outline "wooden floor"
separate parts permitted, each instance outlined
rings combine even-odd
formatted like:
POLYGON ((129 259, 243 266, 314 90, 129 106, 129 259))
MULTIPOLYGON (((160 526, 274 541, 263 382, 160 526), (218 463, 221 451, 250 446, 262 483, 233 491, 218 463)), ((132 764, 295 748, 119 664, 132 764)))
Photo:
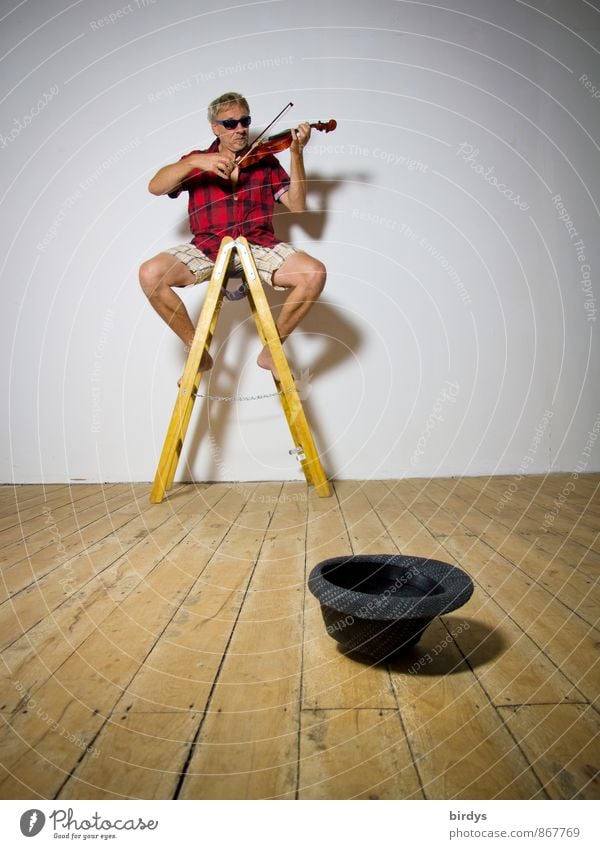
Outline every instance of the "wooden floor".
POLYGON ((0 798, 285 799, 560 799, 598 798, 598 644, 600 549, 600 475, 340 482, 331 498, 320 499, 302 483, 179 485, 160 506, 148 504, 148 485, 25 486, 0 488, 2 694, 0 698, 0 798), (472 575, 476 590, 466 606, 433 622, 419 644, 398 661, 377 666, 345 656, 325 631, 318 605, 305 586, 309 569, 323 558, 350 553, 411 553, 455 563, 472 575))

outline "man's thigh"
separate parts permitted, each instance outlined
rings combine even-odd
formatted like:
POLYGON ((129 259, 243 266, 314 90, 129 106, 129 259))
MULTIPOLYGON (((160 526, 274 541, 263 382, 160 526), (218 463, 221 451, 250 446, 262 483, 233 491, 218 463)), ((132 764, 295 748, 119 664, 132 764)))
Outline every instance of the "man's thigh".
POLYGON ((312 272, 320 269, 322 265, 320 261, 308 254, 302 251, 297 251, 285 260, 273 275, 272 280, 274 288, 286 289, 295 287, 302 282, 303 276, 308 272, 312 272))
POLYGON ((214 262, 192 244, 185 244, 167 248, 160 256, 165 257, 172 257, 174 261, 171 270, 164 279, 167 284, 173 286, 187 286, 206 281, 211 277, 214 266, 214 262))
POLYGON ((255 263, 261 280, 275 289, 284 289, 289 287, 283 283, 275 282, 275 276, 287 261, 297 254, 297 250, 287 243, 282 242, 270 248, 265 247, 252 244, 250 246, 255 263))

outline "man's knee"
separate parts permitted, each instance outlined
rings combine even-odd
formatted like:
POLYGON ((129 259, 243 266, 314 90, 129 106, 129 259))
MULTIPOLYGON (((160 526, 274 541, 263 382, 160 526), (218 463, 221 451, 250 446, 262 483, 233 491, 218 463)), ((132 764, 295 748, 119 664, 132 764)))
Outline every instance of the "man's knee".
POLYGON ((186 286, 194 281, 194 276, 184 264, 174 257, 165 253, 156 256, 142 264, 139 270, 139 279, 142 290, 150 298, 162 289, 169 288, 173 286, 186 286))
POLYGON ((306 295, 311 298, 318 298, 324 288, 326 280, 326 269, 323 263, 318 260, 311 258, 311 262, 307 266, 304 272, 304 278, 303 285, 306 295))
POLYGON ((161 285, 164 285, 164 270, 161 262, 155 257, 146 261, 140 266, 139 273, 139 279, 140 285, 147 297, 151 297, 161 285))

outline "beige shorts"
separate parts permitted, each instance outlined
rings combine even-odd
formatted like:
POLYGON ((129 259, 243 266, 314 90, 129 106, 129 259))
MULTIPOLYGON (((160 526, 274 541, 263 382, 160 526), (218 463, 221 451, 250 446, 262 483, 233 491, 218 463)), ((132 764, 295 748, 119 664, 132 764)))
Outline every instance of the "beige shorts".
MULTIPOLYGON (((272 281, 272 275, 288 258, 297 252, 290 244, 282 242, 271 248, 251 244, 250 248, 261 280, 270 285, 276 290, 283 290, 287 287, 276 286, 272 281)), ((165 252, 173 255, 179 260, 184 263, 195 276, 195 284, 203 282, 210 279, 215 262, 209 258, 200 250, 192 244, 188 243, 165 249, 165 252)), ((242 270, 237 252, 235 252, 232 265, 233 272, 238 275, 242 270)))

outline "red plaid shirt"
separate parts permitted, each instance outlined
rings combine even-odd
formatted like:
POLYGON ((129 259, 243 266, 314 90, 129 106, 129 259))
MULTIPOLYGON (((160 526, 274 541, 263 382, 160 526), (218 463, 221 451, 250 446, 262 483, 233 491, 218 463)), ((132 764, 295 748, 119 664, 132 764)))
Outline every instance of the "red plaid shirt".
MULTIPOLYGON (((192 243, 213 260, 216 258, 222 238, 244 236, 250 243, 266 247, 273 247, 281 241, 275 237, 272 221, 274 203, 289 189, 290 177, 273 155, 269 155, 247 168, 240 169, 237 183, 234 191, 232 182, 196 168, 169 197, 177 197, 182 190, 189 191, 189 202, 188 207, 190 226, 193 236, 192 243)), ((195 153, 217 153, 219 143, 217 138, 207 150, 187 153, 182 160, 195 153)))

